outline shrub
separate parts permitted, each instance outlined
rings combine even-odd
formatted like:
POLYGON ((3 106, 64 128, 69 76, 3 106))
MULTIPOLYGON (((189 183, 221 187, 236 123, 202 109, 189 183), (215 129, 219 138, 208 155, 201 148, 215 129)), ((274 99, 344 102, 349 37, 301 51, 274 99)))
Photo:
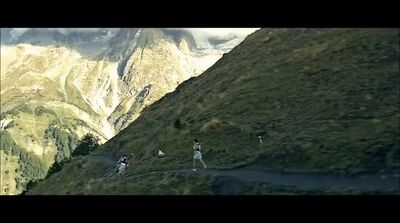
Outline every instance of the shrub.
POLYGON ((66 158, 65 160, 64 160, 60 162, 54 162, 52 166, 49 169, 47 173, 46 178, 50 177, 53 174, 60 171, 62 168, 64 164, 64 163, 68 161, 66 158))
POLYGON ((204 133, 206 134, 211 132, 217 129, 218 128, 219 128, 221 122, 217 119, 213 118, 212 120, 207 122, 201 127, 200 132, 204 133))
POLYGON ((87 133, 80 141, 77 148, 73 151, 72 156, 84 155, 88 155, 91 152, 99 148, 100 144, 100 140, 99 137, 94 135, 90 133, 87 133))
POLYGON ((176 119, 174 123, 174 127, 177 129, 181 129, 185 127, 185 123, 183 122, 178 118, 179 119, 176 119))

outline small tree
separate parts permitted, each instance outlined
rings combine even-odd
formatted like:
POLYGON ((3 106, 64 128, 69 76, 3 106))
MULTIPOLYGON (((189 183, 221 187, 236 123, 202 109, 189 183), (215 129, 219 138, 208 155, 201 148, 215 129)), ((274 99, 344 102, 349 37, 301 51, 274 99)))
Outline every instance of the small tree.
POLYGON ((26 185, 24 191, 23 189, 22 195, 25 195, 26 193, 27 192, 35 186, 38 182, 38 180, 29 180, 29 181, 26 185))
POLYGON ((90 133, 88 133, 80 140, 78 145, 76 149, 73 151, 72 156, 83 155, 87 155, 91 152, 99 148, 100 144, 100 138, 90 133))
POLYGON ((53 164, 49 169, 47 173, 47 174, 46 178, 50 177, 53 174, 60 171, 62 168, 64 164, 67 160, 65 160, 61 162, 57 162, 57 161, 53 163, 53 164))

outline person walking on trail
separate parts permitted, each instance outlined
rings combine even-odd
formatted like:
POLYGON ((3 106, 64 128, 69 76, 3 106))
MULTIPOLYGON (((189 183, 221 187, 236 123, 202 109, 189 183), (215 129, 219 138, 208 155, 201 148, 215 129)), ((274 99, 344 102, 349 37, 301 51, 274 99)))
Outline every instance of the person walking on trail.
POLYGON ((193 161, 193 171, 197 171, 195 167, 196 160, 199 160, 203 165, 204 169, 208 168, 207 167, 202 158, 201 151, 201 146, 197 139, 195 139, 194 142, 193 148, 194 152, 193 161))
POLYGON ((124 155, 118 160, 117 164, 118 168, 118 173, 119 175, 123 175, 125 172, 126 168, 128 165, 128 159, 126 155, 124 155))

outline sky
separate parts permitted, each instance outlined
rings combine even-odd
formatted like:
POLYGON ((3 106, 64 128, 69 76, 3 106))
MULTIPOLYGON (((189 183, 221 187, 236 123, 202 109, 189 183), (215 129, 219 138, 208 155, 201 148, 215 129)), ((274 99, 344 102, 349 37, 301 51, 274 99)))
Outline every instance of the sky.
MULTIPOLYGON (((191 33, 195 39, 198 47, 205 49, 213 49, 214 47, 210 44, 209 39, 210 38, 228 40, 236 39, 240 42, 248 35, 261 28, 164 28, 162 29, 177 30, 183 30, 187 31, 191 33)), ((73 32, 96 32, 100 30, 107 30, 110 36, 114 34, 119 31, 119 28, 44 28, 42 29, 54 30, 59 32, 63 34, 67 34, 73 32)), ((11 32, 11 39, 16 39, 30 28, 13 28, 11 32)))
POLYGON ((208 37, 212 37, 229 38, 234 36, 239 37, 245 37, 260 28, 173 28, 176 29, 180 29, 185 30, 190 32, 196 37, 201 36, 208 37))
MULTIPOLYGON (((196 38, 201 39, 208 37, 230 38, 235 36, 238 37, 245 37, 260 28, 169 28, 172 29, 179 29, 188 31, 192 33, 196 38)), ((95 32, 104 28, 48 28, 51 30, 56 30, 61 33, 66 34, 70 32, 95 32)), ((12 32, 16 35, 20 35, 24 33, 29 28, 14 28, 12 32)), ((118 31, 118 28, 107 28, 107 30, 114 32, 118 31)))

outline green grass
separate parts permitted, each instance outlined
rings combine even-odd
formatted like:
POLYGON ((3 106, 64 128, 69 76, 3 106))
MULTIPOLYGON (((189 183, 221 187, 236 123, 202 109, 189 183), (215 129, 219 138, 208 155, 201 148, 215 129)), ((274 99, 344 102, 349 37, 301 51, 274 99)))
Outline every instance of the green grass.
POLYGON ((168 94, 151 106, 145 109, 141 116, 104 145, 103 150, 117 154, 134 153, 141 172, 157 168, 172 169, 190 165, 192 157, 192 142, 195 137, 202 143, 204 159, 208 165, 221 168, 233 168, 239 166, 258 166, 265 169, 331 172, 349 174, 364 172, 376 172, 382 169, 398 169, 400 156, 399 135, 399 29, 262 29, 249 36, 245 41, 227 54, 198 78, 192 78, 180 85, 175 92, 168 94), (161 161, 155 157, 160 148, 168 156, 161 161), (205 126, 215 119, 220 123, 204 132, 205 126), (258 143, 258 135, 263 135, 263 144, 258 143), (179 118, 180 125, 176 129, 176 122, 179 118))
POLYGON ((201 195, 212 194, 211 187, 214 178, 209 176, 196 176, 179 173, 166 173, 150 174, 140 177, 131 179, 125 178, 102 178, 105 173, 111 168, 98 161, 94 161, 83 157, 74 157, 72 162, 64 165, 62 172, 55 173, 48 179, 43 182, 53 182, 51 186, 39 183, 27 194, 54 194, 54 190, 58 194, 62 195, 93 194, 106 194, 110 195, 127 194, 146 194, 150 195, 154 194, 161 195, 173 194, 177 195, 196 194, 201 195), (61 182, 69 182, 65 184, 61 182))
MULTIPOLYGON (((166 148, 172 156, 177 157, 183 153, 191 154, 190 145, 193 138, 200 138, 209 157, 220 165, 227 165, 245 160, 250 156, 260 155, 256 162, 263 166, 277 168, 319 169, 323 171, 341 171, 375 170, 382 168, 395 168, 399 165, 385 161, 389 153, 398 154, 399 149, 398 96, 398 32, 394 30, 329 30, 320 34, 310 30, 302 35, 301 31, 284 32, 276 30, 276 45, 272 40, 263 45, 259 41, 249 42, 247 54, 241 51, 239 46, 198 79, 183 85, 177 92, 162 100, 118 138, 121 143, 127 136, 135 138, 120 147, 111 146, 114 150, 155 151, 157 146, 166 148), (288 160, 282 164, 261 159, 266 156, 273 160, 274 151, 287 150, 298 147, 301 157, 297 161, 284 155, 288 160), (216 117, 222 123, 220 128, 207 134, 200 133, 201 126, 216 117), (186 129, 177 131, 170 126, 178 118, 187 124, 186 129), (367 151, 374 150, 375 144, 380 145, 382 151, 381 158, 367 151), (265 132, 264 145, 257 145, 257 132, 265 132), (313 43, 317 39, 325 46, 325 50, 314 50, 321 45, 313 43), (297 49, 295 59, 287 57, 288 53, 297 49), (150 129, 152 133, 141 133, 141 129, 150 129), (149 138, 158 144, 149 143, 149 138), (274 57, 268 56, 269 50, 274 57), (291 40, 283 43, 282 39, 291 40), (308 54, 314 52, 315 56, 308 54)), ((252 38, 263 36, 261 31, 252 38)))

